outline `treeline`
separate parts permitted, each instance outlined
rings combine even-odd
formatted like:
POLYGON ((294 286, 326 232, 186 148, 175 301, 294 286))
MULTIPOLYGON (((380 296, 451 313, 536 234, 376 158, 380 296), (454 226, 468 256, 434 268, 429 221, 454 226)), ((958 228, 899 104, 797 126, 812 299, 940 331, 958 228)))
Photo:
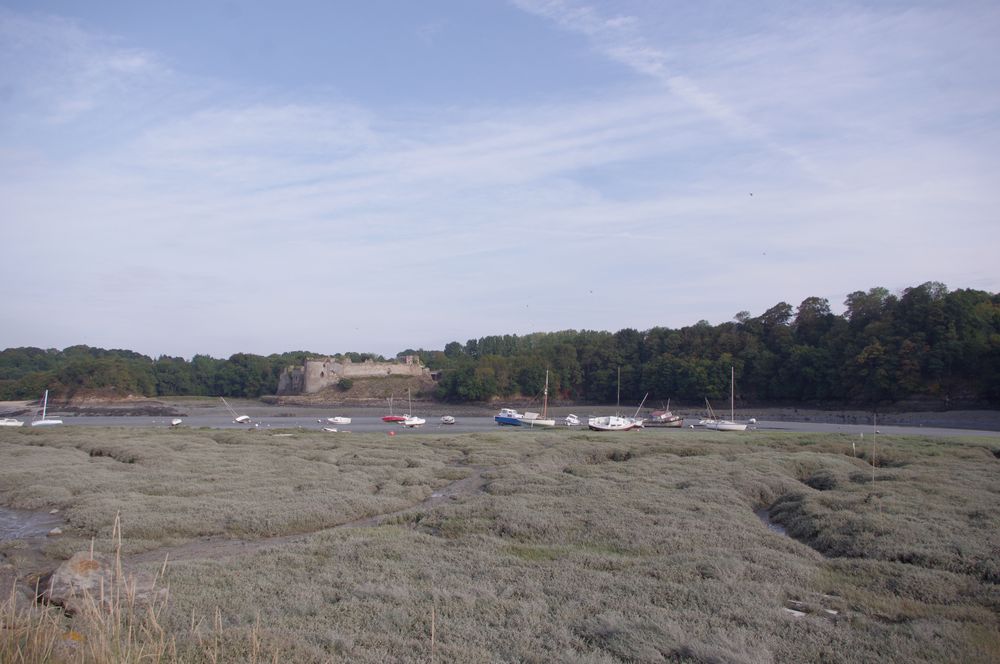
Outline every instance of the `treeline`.
POLYGON ((756 317, 740 311, 733 321, 714 326, 704 321, 681 329, 655 328, 645 331, 623 329, 617 332, 569 331, 542 334, 493 336, 447 344, 443 351, 417 351, 426 365, 443 372, 437 396, 455 402, 517 396, 534 397, 542 392, 546 367, 550 370, 550 393, 566 399, 614 403, 621 368, 621 402, 636 404, 647 392, 652 405, 667 400, 729 399, 730 367, 735 367, 737 399, 759 403, 812 403, 820 405, 876 405, 914 398, 932 398, 947 403, 1000 405, 1000 296, 977 290, 949 290, 941 283, 929 282, 894 295, 882 287, 848 294, 843 315, 833 314, 828 300, 811 296, 796 307, 782 301, 756 317))
MULTIPOLYGON (((305 358, 320 356, 304 350, 266 356, 238 353, 225 360, 197 354, 189 361, 179 357, 160 356, 156 359, 128 350, 108 350, 80 345, 61 350, 32 348, 11 348, 0 352, 0 400, 22 400, 38 398, 46 388, 59 398, 70 398, 79 393, 148 396, 212 396, 255 397, 276 393, 279 376, 286 367, 303 364, 305 358)), ((369 359, 383 360, 382 356, 368 353, 346 353, 341 356, 359 362, 369 359)))
MULTIPOLYGON (((447 344, 443 350, 405 350, 397 355, 417 354, 427 367, 440 372, 436 398, 454 402, 483 401, 495 398, 540 398, 548 368, 551 395, 561 399, 607 403, 616 401, 620 370, 622 403, 637 404, 648 392, 650 405, 671 399, 693 402, 728 399, 730 368, 735 366, 737 399, 744 402, 871 406, 915 398, 929 398, 962 405, 1000 405, 1000 295, 974 290, 949 291, 942 283, 929 282, 894 295, 882 287, 848 294, 843 315, 833 314, 828 300, 811 296, 795 307, 782 301, 756 317, 741 311, 732 321, 713 326, 705 321, 678 329, 656 327, 649 330, 579 331, 493 336, 447 344)), ((74 346, 61 351, 19 347, 0 352, 0 400, 33 399, 49 388, 62 397, 97 391, 153 396, 212 395, 252 397, 275 393, 281 371, 318 354, 302 351, 264 356, 240 353, 223 360, 199 354, 190 360, 164 356, 155 359, 130 351, 74 346)), ((355 362, 385 359, 370 353, 344 353, 355 362)))

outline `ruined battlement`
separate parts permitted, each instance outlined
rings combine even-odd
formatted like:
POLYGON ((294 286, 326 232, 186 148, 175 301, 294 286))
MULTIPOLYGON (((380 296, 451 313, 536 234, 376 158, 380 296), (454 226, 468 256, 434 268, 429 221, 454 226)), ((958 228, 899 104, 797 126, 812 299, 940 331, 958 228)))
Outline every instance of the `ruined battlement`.
POLYGON ((336 384, 344 378, 371 378, 393 376, 421 377, 430 375, 429 369, 423 365, 417 357, 410 355, 403 357, 401 361, 387 362, 377 362, 372 360, 356 363, 348 358, 339 359, 329 357, 323 358, 307 359, 303 366, 289 367, 279 376, 278 395, 313 394, 336 384))

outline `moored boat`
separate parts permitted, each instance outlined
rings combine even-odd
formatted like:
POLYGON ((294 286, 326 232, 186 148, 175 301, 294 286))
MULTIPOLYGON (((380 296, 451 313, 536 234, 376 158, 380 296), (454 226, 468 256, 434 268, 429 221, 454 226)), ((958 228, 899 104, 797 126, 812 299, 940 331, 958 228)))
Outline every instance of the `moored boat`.
POLYGON ((603 417, 596 417, 588 419, 588 426, 591 430, 598 431, 626 431, 641 428, 641 420, 638 424, 633 418, 629 418, 618 416, 605 416, 603 417))
POLYGON ((23 421, 12 418, 2 418, 0 421, 0 426, 7 427, 20 427, 24 425, 23 421))
POLYGON ((327 422, 331 424, 350 424, 352 420, 350 417, 334 416, 326 419, 327 422))
MULTIPOLYGON (((411 414, 407 414, 402 422, 402 425, 409 428, 415 428, 421 426, 426 423, 425 419, 411 414)), ((412 414, 412 401, 410 391, 408 389, 408 409, 412 414)))
POLYGON ((576 415, 571 413, 564 418, 564 423, 565 421, 566 426, 580 426, 581 422, 580 418, 576 415))
POLYGON ((524 415, 520 413, 515 409, 509 408, 501 408, 500 412, 493 417, 497 425, 504 426, 521 426, 524 415))
POLYGON ((669 408, 669 399, 666 406, 663 410, 653 411, 644 421, 644 426, 648 427, 671 428, 679 428, 683 426, 683 417, 673 414, 669 408))
POLYGON ((41 415, 31 422, 31 426, 43 426, 60 425, 64 423, 61 419, 47 417, 47 403, 49 390, 45 390, 41 415))
POLYGON ((251 418, 247 415, 239 415, 228 403, 224 398, 220 396, 220 398, 233 417, 233 422, 240 424, 246 424, 248 425, 252 423, 251 418))
POLYGON ((543 411, 540 417, 538 413, 529 412, 525 412, 522 419, 522 426, 539 427, 554 427, 556 423, 555 419, 547 417, 548 380, 550 371, 546 370, 546 376, 543 397, 543 411))
POLYGON ((736 423, 734 413, 734 368, 731 367, 731 417, 729 420, 721 419, 716 419, 710 409, 710 419, 702 421, 707 429, 721 431, 745 431, 748 426, 744 423, 736 423))
POLYGON ((447 425, 451 425, 455 424, 455 418, 449 415, 445 415, 440 418, 441 424, 447 425))
POLYGON ((393 398, 391 394, 388 399, 389 403, 389 407, 390 413, 386 415, 381 418, 383 422, 390 423, 401 423, 406 419, 406 415, 397 415, 393 413, 393 398))

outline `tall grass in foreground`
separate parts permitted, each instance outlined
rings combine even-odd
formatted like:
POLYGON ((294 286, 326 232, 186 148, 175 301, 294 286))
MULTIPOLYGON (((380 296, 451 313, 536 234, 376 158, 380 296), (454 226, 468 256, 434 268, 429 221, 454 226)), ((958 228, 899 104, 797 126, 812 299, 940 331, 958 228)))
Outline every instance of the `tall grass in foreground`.
MULTIPOLYGON (((161 624, 161 615, 166 607, 166 596, 153 593, 166 572, 166 561, 154 579, 148 603, 140 599, 135 578, 124 574, 121 556, 122 543, 120 517, 116 516, 114 530, 115 551, 110 587, 105 588, 103 581, 97 597, 84 590, 72 610, 18 599, 17 585, 12 586, 11 593, 0 606, 0 662, 7 664, 45 664, 55 662, 90 664, 157 662, 161 663, 201 661, 213 663, 231 660, 235 650, 240 660, 254 664, 278 660, 278 650, 273 650, 266 659, 259 618, 246 635, 246 641, 233 646, 223 635, 221 612, 217 611, 212 628, 206 635, 202 622, 192 621, 190 631, 179 646, 176 637, 168 634, 161 624)), ((35 597, 43 590, 36 585, 35 597)))

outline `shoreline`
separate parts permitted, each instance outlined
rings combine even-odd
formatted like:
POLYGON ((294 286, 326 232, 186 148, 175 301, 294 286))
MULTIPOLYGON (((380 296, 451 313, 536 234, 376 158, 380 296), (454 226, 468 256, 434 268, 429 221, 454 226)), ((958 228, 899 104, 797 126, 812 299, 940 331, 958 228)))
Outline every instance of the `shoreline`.
MULTIPOLYGON (((785 405, 781 406, 739 407, 735 409, 736 420, 753 419, 780 422, 803 422, 823 424, 883 425, 969 429, 1000 431, 1000 411, 987 409, 908 410, 877 412, 855 409, 826 409, 785 405)), ((216 397, 168 397, 156 399, 132 398, 118 400, 100 399, 78 399, 66 404, 50 404, 49 412, 56 415, 119 417, 184 417, 200 414, 227 413, 226 407, 216 397)), ((291 417, 300 413, 311 414, 321 410, 361 416, 380 416, 388 413, 388 404, 380 399, 361 401, 332 401, 281 399, 275 404, 273 396, 260 399, 227 399, 233 407, 256 417, 291 417)), ((502 405, 515 406, 522 409, 539 410, 541 405, 514 400, 492 404, 451 404, 429 400, 414 400, 415 411, 444 410, 459 416, 493 416, 502 405)), ((560 418, 572 412, 582 417, 612 413, 617 410, 630 415, 635 411, 632 407, 616 408, 613 404, 564 403, 550 406, 549 415, 560 418)), ((34 401, 0 401, 0 417, 17 417, 29 420, 38 408, 34 401)), ((672 409, 675 414, 688 418, 702 417, 705 409, 678 405, 672 409)), ((657 409, 652 406, 641 409, 640 415, 657 409)))

